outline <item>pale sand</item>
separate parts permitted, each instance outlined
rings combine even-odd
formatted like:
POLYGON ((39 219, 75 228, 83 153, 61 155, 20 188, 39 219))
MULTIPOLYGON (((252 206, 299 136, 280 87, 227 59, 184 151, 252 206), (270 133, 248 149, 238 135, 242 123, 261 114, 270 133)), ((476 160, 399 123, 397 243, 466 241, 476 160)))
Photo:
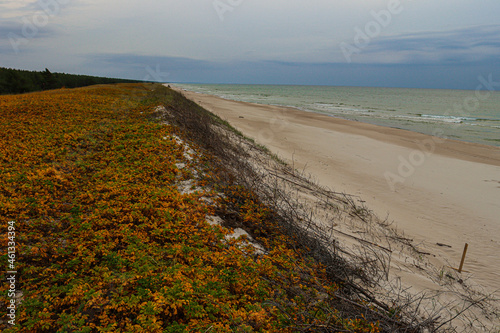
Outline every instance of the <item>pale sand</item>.
POLYGON ((437 267, 451 265, 458 267, 465 242, 470 245, 464 268, 468 277, 492 292, 500 288, 500 180, 500 148, 448 140, 397 129, 376 126, 288 108, 231 101, 213 96, 184 91, 184 95, 230 123, 234 127, 266 147, 299 170, 304 170, 309 173, 321 184, 333 190, 357 195, 377 216, 394 221, 394 225, 423 250, 432 254, 429 258, 437 267), (388 172, 399 179, 394 192, 386 178, 388 172), (411 160, 414 166, 405 166, 403 160, 411 160), (452 247, 437 246, 438 242, 452 247))

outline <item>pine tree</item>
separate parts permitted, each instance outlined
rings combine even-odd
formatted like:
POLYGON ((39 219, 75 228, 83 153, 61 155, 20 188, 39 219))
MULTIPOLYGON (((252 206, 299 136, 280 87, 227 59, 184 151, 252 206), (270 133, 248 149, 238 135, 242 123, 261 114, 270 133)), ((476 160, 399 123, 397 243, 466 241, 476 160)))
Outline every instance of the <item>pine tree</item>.
POLYGON ((46 70, 42 73, 44 81, 43 84, 43 89, 45 90, 54 89, 58 88, 58 84, 56 79, 52 73, 46 68, 44 69, 46 70))

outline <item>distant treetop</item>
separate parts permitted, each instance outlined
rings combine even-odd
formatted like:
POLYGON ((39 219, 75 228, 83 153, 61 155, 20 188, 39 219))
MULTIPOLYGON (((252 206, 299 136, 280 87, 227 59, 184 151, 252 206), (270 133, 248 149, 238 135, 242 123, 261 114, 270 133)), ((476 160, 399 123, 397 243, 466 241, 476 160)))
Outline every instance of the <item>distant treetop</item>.
POLYGON ((53 73, 45 67, 45 71, 34 71, 20 70, 0 67, 0 94, 15 94, 62 88, 62 87, 73 88, 99 84, 127 83, 142 82, 137 80, 132 80, 81 75, 58 73, 53 73))

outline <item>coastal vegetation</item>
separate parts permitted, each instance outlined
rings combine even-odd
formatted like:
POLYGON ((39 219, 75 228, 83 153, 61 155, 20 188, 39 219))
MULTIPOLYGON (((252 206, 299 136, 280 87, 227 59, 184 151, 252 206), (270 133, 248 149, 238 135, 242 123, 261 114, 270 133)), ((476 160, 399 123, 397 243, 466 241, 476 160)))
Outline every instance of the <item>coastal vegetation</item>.
MULTIPOLYGON (((0 96, 0 243, 5 250, 10 242, 8 230, 15 229, 15 263, 5 252, 1 253, 0 266, 16 265, 15 326, 6 320, 9 284, 0 284, 0 328, 5 332, 416 332, 435 323, 433 318, 417 322, 404 316, 398 303, 387 305, 377 300, 354 281, 370 278, 358 268, 353 268, 293 223, 294 214, 264 198, 258 190, 264 186, 245 161, 248 154, 229 142, 239 135, 218 118, 176 92, 161 85, 143 84, 98 85, 74 89, 62 89, 18 95, 0 96), (243 229, 248 233, 236 238, 235 229, 243 229)), ((363 211, 353 210, 351 214, 363 217, 363 211)))
POLYGON ((0 94, 15 94, 46 90, 62 88, 72 88, 81 87, 98 84, 126 83, 139 82, 135 80, 109 78, 84 75, 80 75, 60 73, 53 73, 48 69, 41 71, 32 71, 13 69, 0 67, 0 94))

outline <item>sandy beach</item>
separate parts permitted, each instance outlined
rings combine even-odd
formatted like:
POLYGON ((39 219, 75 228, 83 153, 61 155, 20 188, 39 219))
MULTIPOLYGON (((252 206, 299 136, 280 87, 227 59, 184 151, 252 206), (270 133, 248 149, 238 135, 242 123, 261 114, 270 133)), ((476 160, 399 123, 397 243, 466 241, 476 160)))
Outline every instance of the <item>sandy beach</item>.
POLYGON ((213 96, 184 91, 184 95, 230 123, 245 135, 264 145, 296 169, 307 172, 322 185, 336 191, 354 195, 379 217, 386 218, 423 250, 431 253, 430 260, 437 266, 451 266, 458 267, 465 243, 470 244, 464 268, 469 279, 484 287, 486 291, 493 292, 499 289, 500 271, 500 258, 498 254, 500 243, 500 148, 450 140, 446 140, 446 134, 437 127, 434 136, 350 121, 289 108, 232 101, 213 96))

